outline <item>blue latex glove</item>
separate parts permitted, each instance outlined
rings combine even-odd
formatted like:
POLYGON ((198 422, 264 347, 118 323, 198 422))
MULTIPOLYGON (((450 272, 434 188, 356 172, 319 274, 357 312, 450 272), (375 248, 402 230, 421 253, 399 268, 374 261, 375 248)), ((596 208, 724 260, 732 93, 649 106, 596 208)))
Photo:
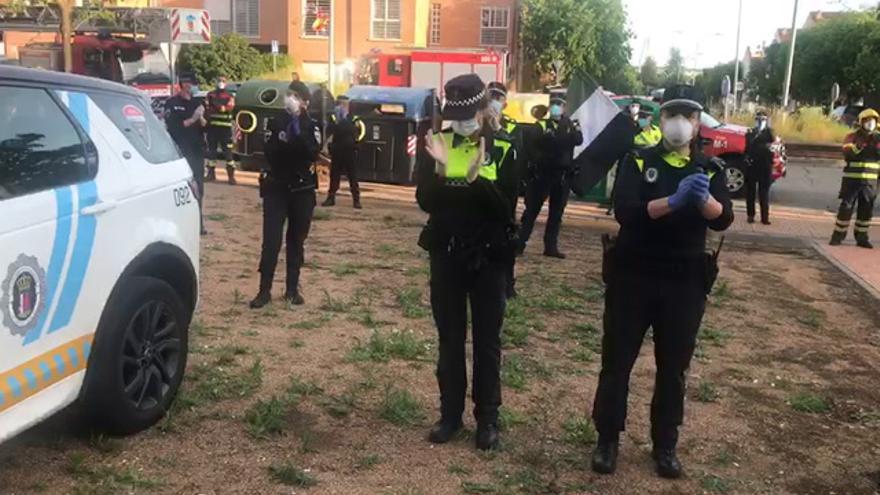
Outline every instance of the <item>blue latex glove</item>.
POLYGON ((693 184, 695 180, 695 175, 691 175, 680 181, 676 192, 668 197, 668 204, 673 211, 678 210, 687 204, 691 200, 692 196, 693 184))
POLYGON ((710 179, 708 175, 704 173, 700 173, 690 176, 695 178, 692 183, 691 198, 699 208, 708 202, 710 195, 710 179))

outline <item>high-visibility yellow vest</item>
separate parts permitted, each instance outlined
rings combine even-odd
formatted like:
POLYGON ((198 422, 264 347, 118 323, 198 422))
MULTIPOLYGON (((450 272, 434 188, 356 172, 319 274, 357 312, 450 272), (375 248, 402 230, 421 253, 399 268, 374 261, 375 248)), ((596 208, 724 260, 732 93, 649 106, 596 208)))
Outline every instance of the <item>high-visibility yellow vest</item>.
MULTIPOLYGON (((448 152, 448 161, 446 173, 447 182, 456 184, 466 181, 468 169, 477 156, 479 143, 468 138, 459 138, 458 146, 454 146, 455 136, 453 132, 445 132, 440 135, 446 145, 448 152)), ((485 160, 479 170, 479 176, 493 182, 498 181, 498 173, 501 166, 511 149, 511 143, 501 140, 494 140, 494 147, 503 149, 501 155, 497 161, 492 156, 492 150, 486 150, 485 160)))
POLYGON ((634 145, 638 148, 648 148, 656 146, 662 139, 662 133, 659 127, 655 125, 651 125, 643 130, 634 138, 634 145))

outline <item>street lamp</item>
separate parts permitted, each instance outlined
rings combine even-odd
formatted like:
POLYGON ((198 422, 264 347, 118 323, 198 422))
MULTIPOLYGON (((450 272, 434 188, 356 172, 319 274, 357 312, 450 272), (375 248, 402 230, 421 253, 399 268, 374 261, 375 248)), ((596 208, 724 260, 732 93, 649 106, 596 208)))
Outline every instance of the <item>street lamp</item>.
POLYGON ((736 42, 736 48, 735 67, 733 87, 733 111, 736 112, 738 104, 738 91, 739 79, 740 57, 741 22, 742 20, 742 0, 739 0, 738 18, 736 42))
POLYGON ((795 0, 794 4, 794 8, 791 33, 791 43, 783 91, 783 110, 787 109, 789 104, 789 97, 792 75, 795 50, 797 33, 797 17, 799 0, 795 0))

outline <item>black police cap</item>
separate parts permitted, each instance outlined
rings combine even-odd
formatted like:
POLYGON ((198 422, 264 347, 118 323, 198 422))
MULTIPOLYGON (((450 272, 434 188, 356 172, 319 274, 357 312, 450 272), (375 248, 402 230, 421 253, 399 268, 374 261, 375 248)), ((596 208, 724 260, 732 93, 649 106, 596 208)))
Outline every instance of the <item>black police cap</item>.
POLYGON ((300 81, 294 81, 290 83, 288 88, 291 92, 295 94, 302 100, 307 101, 311 99, 311 93, 307 85, 300 81))
POLYGON ((495 97, 507 97, 508 92, 506 87, 503 83, 496 81, 489 83, 487 87, 489 92, 490 96, 495 97))
POLYGON ((691 85, 680 84, 668 87, 664 90, 662 102, 661 106, 661 110, 673 107, 682 108, 680 107, 688 108, 699 111, 703 111, 705 100, 703 92, 691 85))
POLYGON ((187 83, 192 84, 198 84, 197 78, 196 78, 194 73, 190 72, 184 72, 179 74, 178 79, 181 84, 187 83))
POLYGON ((444 88, 446 101, 442 111, 443 120, 459 121, 473 118, 479 110, 485 106, 486 98, 486 86, 477 74, 466 74, 454 78, 448 81, 444 88))

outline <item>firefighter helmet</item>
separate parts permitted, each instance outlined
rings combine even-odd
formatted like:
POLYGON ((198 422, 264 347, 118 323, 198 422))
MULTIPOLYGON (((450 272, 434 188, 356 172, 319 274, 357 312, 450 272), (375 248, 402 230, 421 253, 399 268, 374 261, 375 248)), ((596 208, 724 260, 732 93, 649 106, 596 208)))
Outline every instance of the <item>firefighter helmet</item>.
POLYGON ((872 119, 876 120, 880 123, 880 114, 873 109, 870 108, 863 111, 859 114, 858 119, 860 123, 864 122, 865 120, 872 119))

